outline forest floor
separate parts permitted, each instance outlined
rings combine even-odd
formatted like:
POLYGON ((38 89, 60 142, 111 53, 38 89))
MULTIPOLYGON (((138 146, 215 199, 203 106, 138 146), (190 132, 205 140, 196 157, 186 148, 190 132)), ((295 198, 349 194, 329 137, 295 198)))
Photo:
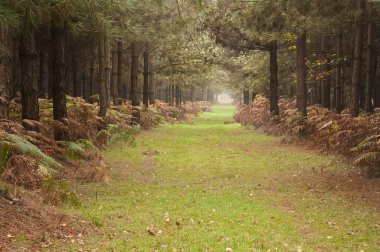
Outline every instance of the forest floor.
POLYGON ((81 216, 95 225, 99 232, 73 238, 70 243, 55 243, 46 250, 131 251, 329 251, 380 251, 380 180, 362 178, 356 169, 339 157, 324 155, 303 146, 281 144, 281 139, 264 135, 252 129, 242 127, 238 124, 224 124, 224 120, 231 120, 235 108, 230 105, 218 105, 213 107, 213 113, 204 113, 190 125, 167 125, 141 133, 136 138, 136 146, 132 147, 122 142, 113 145, 102 153, 112 168, 110 174, 112 181, 108 183, 76 185, 76 189, 83 199, 82 206, 64 209, 68 213, 81 216))

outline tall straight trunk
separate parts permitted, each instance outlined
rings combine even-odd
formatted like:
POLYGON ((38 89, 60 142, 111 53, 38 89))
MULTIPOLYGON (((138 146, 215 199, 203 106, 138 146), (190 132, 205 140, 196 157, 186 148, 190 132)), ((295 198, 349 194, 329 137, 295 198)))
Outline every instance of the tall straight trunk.
POLYGON ((149 52, 146 50, 144 53, 144 76, 143 93, 143 102, 144 106, 148 107, 149 105, 149 52))
POLYGON ((105 96, 107 108, 111 107, 110 106, 110 90, 111 72, 111 63, 110 58, 111 60, 110 51, 110 46, 109 39, 107 38, 105 38, 104 43, 104 52, 105 56, 104 60, 105 68, 105 87, 106 89, 105 96))
POLYGON ((118 50, 117 46, 114 46, 112 50, 112 74, 111 81, 112 79, 111 86, 111 97, 112 95, 114 105, 119 105, 118 96, 119 98, 118 87, 118 76, 119 78, 118 71, 118 50))
POLYGON ((11 79, 10 88, 9 92, 10 98, 18 97, 20 93, 21 88, 21 67, 19 55, 19 37, 13 37, 12 45, 11 60, 12 58, 11 71, 11 75, 12 75, 11 79))
POLYGON ((82 89, 83 99, 85 99, 87 101, 89 99, 90 93, 90 83, 89 85, 90 78, 89 80, 90 72, 90 61, 86 59, 82 69, 82 85, 83 91, 82 89))
POLYGON ((341 29, 340 28, 337 35, 336 56, 336 60, 337 64, 336 69, 336 111, 337 113, 341 113, 343 108, 343 98, 342 94, 343 86, 343 80, 342 76, 343 66, 342 60, 343 56, 342 51, 342 42, 343 42, 341 29))
MULTIPOLYGON (((52 81, 53 109, 53 116, 54 120, 60 121, 64 118, 67 118, 66 96, 65 93, 65 31, 65 27, 60 25, 56 25, 53 21, 51 30, 52 38, 52 81)), ((55 136, 55 140, 69 140, 68 132, 57 129, 54 131, 55 136)))
POLYGON ((90 97, 96 94, 96 76, 95 72, 96 64, 96 54, 97 56, 95 42, 93 42, 92 46, 91 44, 90 63, 90 71, 89 90, 89 95, 90 97))
POLYGON ((41 47, 40 56, 39 76, 39 89, 40 97, 47 99, 48 98, 49 88, 49 51, 50 45, 46 45, 41 47))
POLYGON ((180 95, 181 89, 180 91, 180 86, 177 84, 175 87, 175 103, 178 108, 181 104, 180 95))
POLYGON ((173 105, 175 104, 175 87, 173 84, 171 87, 170 102, 170 104, 173 105))
POLYGON ((71 58, 71 62, 72 80, 72 88, 70 88, 72 91, 74 97, 81 97, 81 84, 78 77, 78 70, 77 57, 75 53, 73 53, 71 58))
POLYGON ((296 74, 297 72, 297 108, 300 113, 305 116, 307 115, 307 95, 306 72, 306 32, 302 32, 304 33, 297 39, 296 43, 297 51, 296 49, 297 65, 297 69, 296 74))
POLYGON ((326 43, 326 37, 323 37, 321 41, 321 51, 324 56, 325 61, 326 59, 326 64, 324 69, 325 75, 323 79, 321 81, 321 102, 323 107, 329 109, 331 105, 331 81, 330 70, 331 72, 330 60, 328 56, 327 48, 326 43))
POLYGON ((21 85, 22 114, 22 119, 39 120, 38 87, 37 80, 36 55, 35 39, 34 32, 23 32, 21 36, 19 53, 20 57, 22 78, 21 85))
MULTIPOLYGON (((65 90, 68 95, 73 96, 74 96, 73 90, 73 86, 72 69, 71 56, 69 53, 70 49, 69 51, 66 47, 65 49, 65 62, 70 62, 70 64, 66 64, 65 67, 65 90)), ((51 73, 50 77, 50 81, 53 82, 53 78, 51 73)), ((53 59, 51 56, 51 69, 52 67, 52 63, 53 59)), ((51 89, 51 97, 53 96, 53 92, 51 89)), ((52 68, 51 71, 52 72, 53 72, 52 68)), ((53 49, 54 48, 50 49, 53 50, 53 49)))
POLYGON ((251 97, 252 102, 254 102, 255 98, 256 99, 257 94, 254 90, 253 92, 252 90, 251 97))
POLYGON ((82 73, 81 80, 82 91, 82 95, 83 99, 87 100, 89 96, 88 93, 88 84, 87 73, 84 71, 87 69, 84 69, 82 73))
POLYGON ((165 89, 165 101, 166 103, 170 103, 170 86, 167 86, 165 89))
POLYGON ((365 1, 363 0, 357 0, 357 9, 359 12, 359 16, 357 21, 355 25, 355 35, 354 58, 353 67, 352 82, 351 105, 350 107, 352 116, 357 117, 360 111, 359 102, 360 96, 359 91, 360 93, 361 75, 362 62, 363 40, 363 28, 362 21, 363 21, 365 1))
POLYGON ((272 41, 271 47, 270 50, 270 85, 269 92, 270 108, 270 112, 275 115, 279 115, 278 98, 278 61, 277 52, 278 48, 277 41, 272 41))
POLYGON ((317 87, 317 104, 322 104, 322 81, 323 80, 319 79, 316 84, 317 85, 316 89, 317 87))
POLYGON ((105 45, 105 41, 104 37, 100 37, 99 40, 98 48, 99 66, 99 103, 100 104, 99 115, 101 117, 105 117, 107 112, 107 100, 106 96, 107 96, 106 92, 107 92, 106 88, 106 84, 105 63, 105 50, 104 52, 105 45))
MULTIPOLYGON (((367 40, 366 61, 366 75, 365 96, 365 112, 370 113, 374 111, 372 103, 373 93, 374 82, 373 69, 373 63, 374 39, 373 37, 374 29, 372 20, 369 20, 367 26, 368 30, 367 35, 367 40)), ((372 13, 373 3, 370 3, 368 7, 369 9, 369 17, 372 18, 371 15, 372 13)))
POLYGON ((249 100, 250 102, 249 95, 249 90, 244 90, 243 93, 243 97, 244 105, 249 105, 249 100))
POLYGON ((179 89, 179 100, 180 108, 183 102, 183 91, 181 87, 179 89))
POLYGON ((318 103, 318 81, 315 79, 314 79, 311 84, 311 88, 310 103, 312 105, 314 105, 318 103))
POLYGON ((0 119, 8 119, 9 117, 9 91, 11 75, 11 63, 9 59, 10 57, 9 46, 8 48, 9 42, 9 34, 7 30, 0 32, 0 43, 2 42, 5 46, 5 53, 4 58, 7 59, 6 61, 2 60, 0 62, 0 119))
MULTIPOLYGON (((154 71, 149 70, 149 103, 151 104, 155 104, 156 94, 158 90, 157 84, 156 86, 155 83, 154 76, 154 71)), ((151 63, 150 64, 151 66, 151 63)))
POLYGON ((138 82, 138 63, 139 65, 138 58, 138 45, 135 43, 137 42, 133 42, 131 46, 132 63, 131 68, 131 95, 132 106, 138 106, 141 104, 139 104, 137 88, 138 82))
POLYGON ((378 53, 376 49, 374 50, 373 59, 373 81, 374 85, 373 87, 373 91, 374 107, 379 107, 380 105, 380 92, 378 76, 377 66, 378 62, 378 53))
MULTIPOLYGON (((123 43, 120 41, 119 40, 117 47, 117 54, 118 52, 117 61, 118 61, 117 68, 117 72, 118 76, 117 81, 117 87, 118 97, 120 98, 126 98, 127 96, 126 91, 124 96, 121 94, 123 94, 122 89, 123 91, 122 84, 122 80, 123 62, 123 43)), ((119 100, 119 104, 121 104, 121 99, 119 100)))

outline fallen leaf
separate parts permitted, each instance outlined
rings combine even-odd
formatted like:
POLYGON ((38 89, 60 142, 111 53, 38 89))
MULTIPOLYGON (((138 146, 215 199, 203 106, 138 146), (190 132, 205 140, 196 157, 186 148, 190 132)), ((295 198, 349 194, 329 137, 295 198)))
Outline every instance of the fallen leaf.
POLYGON ((155 236, 156 235, 152 227, 147 227, 146 230, 150 235, 155 236))

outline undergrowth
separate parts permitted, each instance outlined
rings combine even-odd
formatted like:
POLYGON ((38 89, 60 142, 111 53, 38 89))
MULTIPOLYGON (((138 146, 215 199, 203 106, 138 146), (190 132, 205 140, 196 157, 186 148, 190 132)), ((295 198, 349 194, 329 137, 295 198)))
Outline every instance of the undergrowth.
POLYGON ((62 165, 60 164, 51 157, 42 152, 39 148, 20 136, 9 134, 7 138, 7 140, 15 146, 15 148, 24 154, 29 155, 32 157, 39 159, 41 163, 41 167, 43 171, 50 175, 54 174, 56 170, 62 167, 62 165))
POLYGON ((308 115, 305 119, 297 112, 294 99, 287 99, 283 98, 279 100, 280 115, 273 116, 269 111, 269 100, 265 97, 257 96, 254 102, 241 108, 239 112, 235 114, 235 120, 239 122, 243 125, 250 125, 257 127, 265 126, 264 132, 278 136, 288 136, 295 137, 304 136, 316 146, 327 152, 342 154, 354 159, 356 164, 365 165, 368 169, 368 175, 373 176, 380 175, 380 119, 379 114, 374 114, 370 115, 364 114, 356 118, 351 117, 347 110, 340 114, 318 106, 308 106, 308 115))

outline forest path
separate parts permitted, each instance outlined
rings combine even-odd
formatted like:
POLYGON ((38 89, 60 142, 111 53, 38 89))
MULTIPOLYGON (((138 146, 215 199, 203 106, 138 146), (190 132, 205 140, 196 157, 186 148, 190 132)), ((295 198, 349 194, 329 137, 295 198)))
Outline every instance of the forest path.
POLYGON ((137 135, 137 145, 133 148, 122 142, 116 144, 103 153, 106 159, 111 165, 113 181, 107 184, 82 185, 78 189, 85 198, 82 206, 68 211, 82 216, 98 226, 101 234, 90 234, 84 238, 84 245, 74 243, 65 249, 83 248, 87 250, 96 249, 100 251, 264 251, 272 250, 289 251, 374 251, 380 249, 380 222, 379 205, 352 192, 352 188, 345 188, 336 177, 339 171, 344 171, 348 165, 333 156, 325 156, 297 147, 281 144, 280 139, 264 135, 236 124, 224 124, 225 119, 230 121, 235 108, 230 105, 218 105, 213 107, 213 113, 204 113, 191 125, 166 125, 137 135), (328 179, 318 180, 322 173, 328 179))

